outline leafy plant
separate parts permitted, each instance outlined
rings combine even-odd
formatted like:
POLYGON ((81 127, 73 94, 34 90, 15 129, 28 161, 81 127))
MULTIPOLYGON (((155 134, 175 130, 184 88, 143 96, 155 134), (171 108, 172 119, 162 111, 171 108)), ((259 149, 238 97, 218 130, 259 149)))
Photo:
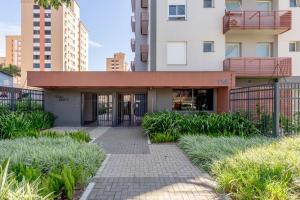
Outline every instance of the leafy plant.
POLYGON ((86 142, 86 143, 91 141, 90 135, 86 132, 85 131, 81 131, 69 132, 61 133, 54 131, 45 131, 40 133, 40 137, 60 138, 63 137, 69 137, 79 142, 86 142))
POLYGON ((179 135, 173 134, 157 133, 158 134, 153 134, 150 136, 150 140, 155 143, 166 143, 173 142, 177 141, 179 137, 177 136, 179 135))

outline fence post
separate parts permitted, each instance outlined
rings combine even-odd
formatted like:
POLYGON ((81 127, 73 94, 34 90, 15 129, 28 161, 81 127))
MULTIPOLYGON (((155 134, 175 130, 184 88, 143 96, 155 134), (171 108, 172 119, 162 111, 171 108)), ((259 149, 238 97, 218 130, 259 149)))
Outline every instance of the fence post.
POLYGON ((273 133, 274 137, 278 137, 280 133, 280 101, 280 84, 277 80, 274 84, 274 108, 273 125, 273 133))

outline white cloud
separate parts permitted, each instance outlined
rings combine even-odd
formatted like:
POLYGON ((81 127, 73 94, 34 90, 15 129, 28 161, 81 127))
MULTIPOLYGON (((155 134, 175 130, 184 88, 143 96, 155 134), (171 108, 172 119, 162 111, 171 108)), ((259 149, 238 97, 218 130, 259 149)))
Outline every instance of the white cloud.
POLYGON ((5 56, 5 47, 6 43, 5 39, 6 35, 17 35, 21 33, 21 29, 20 25, 11 24, 3 22, 0 21, 0 56, 5 56))
POLYGON ((91 40, 89 40, 89 46, 92 47, 100 48, 104 46, 103 45, 95 41, 91 40))

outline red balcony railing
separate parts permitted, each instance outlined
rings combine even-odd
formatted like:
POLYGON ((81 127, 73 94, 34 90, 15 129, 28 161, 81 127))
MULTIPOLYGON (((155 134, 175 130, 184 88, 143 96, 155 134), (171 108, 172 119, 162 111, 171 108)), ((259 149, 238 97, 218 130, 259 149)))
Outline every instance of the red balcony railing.
POLYGON ((292 12, 290 11, 226 11, 225 15, 223 18, 223 32, 225 33, 231 30, 237 30, 270 29, 276 30, 279 34, 287 31, 291 29, 292 23, 292 12))
POLYGON ((148 12, 141 12, 141 34, 143 35, 147 35, 148 33, 149 20, 149 16, 148 12))
POLYGON ((135 16, 131 16, 131 24, 132 32, 135 32, 135 24, 136 20, 135 22, 135 16))
POLYGON ((135 44, 135 39, 131 39, 131 46, 132 52, 135 52, 135 48, 136 42, 135 44))
POLYGON ((141 0, 141 8, 148 8, 148 0, 141 0))
POLYGON ((281 58, 275 57, 277 58, 230 58, 225 60, 223 65, 224 71, 228 71, 235 72, 237 77, 287 77, 292 75, 292 62, 291 58, 281 58))
POLYGON ((147 62, 148 60, 149 48, 147 44, 143 44, 140 46, 141 58, 142 63, 143 62, 147 62))

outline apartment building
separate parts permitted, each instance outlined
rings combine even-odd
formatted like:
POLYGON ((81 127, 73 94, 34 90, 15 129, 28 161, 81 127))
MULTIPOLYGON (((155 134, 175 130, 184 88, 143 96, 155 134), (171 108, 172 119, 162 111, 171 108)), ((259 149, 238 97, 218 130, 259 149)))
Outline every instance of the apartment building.
POLYGON ((6 57, 0 57, 0 66, 2 66, 6 64, 6 57))
POLYGON ((15 65, 19 67, 21 67, 21 53, 22 45, 21 36, 17 35, 10 35, 6 36, 6 62, 5 60, 6 65, 15 65))
POLYGON ((222 0, 132 0, 133 7, 132 28, 136 37, 131 44, 136 55, 132 67, 133 72, 88 72, 84 73, 68 72, 64 73, 56 72, 49 73, 39 72, 30 72, 28 81, 31 86, 45 88, 45 109, 58 116, 56 125, 84 125, 88 123, 93 123, 99 126, 114 126, 139 124, 145 113, 167 110, 183 112, 192 110, 214 112, 220 113, 229 111, 229 92, 231 88, 260 84, 300 74, 299 66, 300 16, 300 4, 293 0, 279 0, 265 1, 245 0, 240 1, 232 0, 228 1, 222 0))
POLYGON ((128 71, 128 65, 126 61, 126 55, 123 53, 119 52, 114 54, 113 58, 107 58, 106 61, 106 71, 115 72, 124 72, 128 71))
POLYGON ((265 83, 278 78, 300 75, 299 43, 300 39, 299 31, 300 25, 300 3, 296 0, 213 0, 164 0, 160 1, 154 0, 132 0, 135 18, 148 15, 147 18, 135 20, 132 26, 136 36, 135 43, 132 48, 137 53, 133 66, 137 66, 143 60, 147 62, 147 71, 228 71, 235 72, 237 76, 237 86, 265 83), (145 4, 148 9, 144 10, 140 4, 145 4), (138 39, 146 35, 142 42, 138 39))
POLYGON ((71 2, 70 8, 64 5, 57 10, 53 8, 41 8, 33 2, 35 0, 21 0, 22 22, 22 79, 25 85, 26 75, 27 71, 76 71, 87 70, 88 60, 88 32, 84 25, 80 20, 80 8, 78 4, 75 0, 71 2))

